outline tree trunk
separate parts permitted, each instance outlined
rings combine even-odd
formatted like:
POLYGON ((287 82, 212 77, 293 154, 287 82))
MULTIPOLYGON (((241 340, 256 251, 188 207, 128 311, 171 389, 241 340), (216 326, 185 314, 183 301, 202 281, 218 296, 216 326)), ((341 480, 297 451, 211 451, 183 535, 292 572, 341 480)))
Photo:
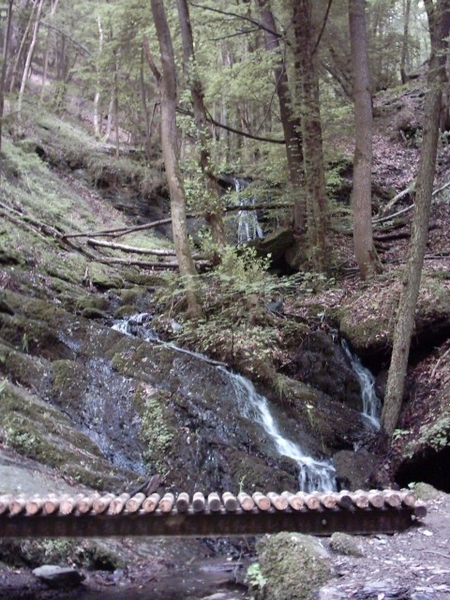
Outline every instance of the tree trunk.
POLYGON ((33 27, 33 32, 31 42, 28 51, 22 76, 21 85, 19 91, 17 105, 17 115, 19 126, 20 127, 22 112, 23 99, 25 91, 26 83, 31 65, 35 47, 36 46, 40 23, 40 17, 45 0, 40 0, 37 8, 35 21, 33 27))
POLYGON ((374 274, 382 271, 381 264, 379 260, 373 243, 372 224, 371 187, 372 153, 372 101, 370 89, 370 83, 365 16, 365 0, 349 0, 349 21, 353 76, 353 93, 355 112, 355 149, 353 169, 353 184, 352 195, 354 247, 355 255, 362 279, 371 278, 374 274))
POLYGON ((162 66, 162 72, 159 82, 161 94, 161 134, 163 155, 171 199, 171 210, 174 244, 181 274, 186 290, 188 305, 188 311, 192 316, 197 317, 202 313, 200 304, 196 294, 195 287, 197 273, 192 257, 188 241, 185 194, 183 179, 179 164, 178 135, 176 124, 176 110, 177 96, 175 62, 171 36, 166 17, 163 0, 151 0, 151 7, 159 44, 162 66))
POLYGON ((21 39, 18 50, 15 56, 15 60, 11 71, 9 92, 13 94, 16 90, 16 81, 19 74, 20 65, 23 59, 29 34, 35 17, 35 13, 39 4, 34 4, 21 39))
POLYGON ((274 16, 271 9, 270 0, 258 0, 261 13, 261 23, 265 27, 264 32, 267 50, 276 52, 279 58, 274 70, 274 75, 280 110, 280 117, 286 144, 286 156, 289 175, 289 184, 294 204, 294 228, 298 233, 306 230, 306 200, 303 190, 304 181, 303 162, 303 154, 301 134, 301 121, 294 113, 288 75, 281 55, 279 37, 274 16))
POLYGON ((1 156, 2 146, 3 125, 6 85, 6 80, 8 60, 10 42, 11 32, 13 0, 9 0, 8 11, 6 26, 6 30, 4 35, 3 54, 3 59, 0 80, 0 154, 1 156))
MULTIPOLYGON (((50 50, 51 34, 51 27, 47 27, 47 35, 45 51, 44 56, 43 67, 42 84, 40 98, 40 102, 42 103, 44 99, 45 89, 48 73, 48 67, 50 50)), ((50 23, 52 23, 55 15, 59 0, 54 0, 51 4, 50 19, 50 23)))
POLYGON ((400 67, 401 80, 402 84, 405 84, 407 80, 407 72, 409 69, 409 26, 411 7, 411 0, 403 0, 404 24, 402 45, 402 49, 400 67))
POLYGON ((312 15, 312 0, 295 0, 293 8, 293 19, 295 34, 295 65, 298 82, 300 101, 300 115, 302 128, 305 178, 307 195, 307 229, 309 250, 314 268, 319 271, 326 271, 329 257, 326 240, 329 218, 327 195, 326 190, 319 94, 319 84, 317 56, 315 45, 312 15))
POLYGON ((193 37, 187 0, 177 0, 178 10, 182 41, 184 63, 188 78, 194 113, 194 117, 197 133, 197 144, 200 149, 198 161, 206 184, 206 205, 203 213, 212 233, 213 239, 219 248, 223 248, 226 244, 226 238, 225 227, 221 211, 221 204, 218 184, 211 168, 211 156, 210 152, 211 136, 208 131, 207 116, 204 100, 204 90, 198 74, 195 59, 193 37))
POLYGON ((414 325, 414 319, 428 234, 428 228, 439 135, 439 122, 442 97, 442 89, 445 78, 445 68, 447 44, 444 38, 449 35, 450 0, 425 0, 429 23, 431 42, 431 55, 428 74, 428 89, 425 101, 425 109, 423 129, 423 136, 417 180, 416 195, 408 255, 394 333, 392 357, 390 365, 382 417, 382 427, 390 438, 397 425, 402 405, 411 339, 414 325))
MULTIPOLYGON (((96 75, 97 75, 95 92, 93 104, 93 120, 94 134, 96 138, 100 138, 102 131, 102 120, 100 112, 101 83, 100 68, 98 64, 96 67, 96 75)), ((98 40, 98 50, 97 52, 99 62, 102 58, 104 37, 102 22, 100 15, 97 18, 98 40)))

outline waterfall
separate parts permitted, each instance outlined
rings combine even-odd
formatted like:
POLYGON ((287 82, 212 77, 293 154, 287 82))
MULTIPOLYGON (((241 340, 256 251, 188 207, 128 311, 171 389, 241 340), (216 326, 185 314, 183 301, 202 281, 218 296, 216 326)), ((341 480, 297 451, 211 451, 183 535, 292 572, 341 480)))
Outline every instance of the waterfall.
MULTIPOLYGON (((240 210, 238 214, 237 239, 238 244, 244 243, 254 239, 263 237, 263 232, 258 220, 257 215, 255 210, 240 210)), ((239 203, 244 205, 251 206, 255 204, 255 197, 247 198, 242 198, 240 192, 246 188, 248 184, 245 181, 235 178, 235 191, 236 191, 239 203)))
POLYGON ((244 417, 261 425, 274 444, 276 450, 280 456, 288 456, 297 462, 300 468, 299 479, 299 489, 306 492, 335 490, 336 486, 334 469, 330 462, 317 460, 305 453, 298 444, 284 437, 270 410, 267 398, 259 394, 249 380, 240 375, 221 369, 227 376, 235 391, 238 408, 244 417))
MULTIPOLYGON (((320 461, 310 456, 296 443, 286 438, 282 433, 270 409, 268 399, 257 392, 250 380, 240 375, 232 373, 222 366, 216 366, 220 371, 225 374, 236 396, 236 409, 246 418, 261 425, 272 442, 277 453, 281 456, 291 457, 299 466, 299 489, 306 492, 319 491, 328 491, 336 489, 335 470, 330 461, 320 461)), ((162 342, 151 327, 152 315, 148 313, 134 314, 126 319, 117 320, 112 327, 123 334, 141 338, 151 343, 159 343, 176 351, 183 352, 203 360, 207 359, 212 364, 218 364, 204 356, 181 348, 169 342, 162 342)))
POLYGON ((352 368, 356 375, 359 381, 361 389, 362 407, 362 414, 376 429, 380 429, 381 403, 375 391, 375 379, 371 372, 362 365, 358 357, 351 352, 346 341, 342 340, 342 346, 351 363, 352 368))
POLYGON ((137 313, 125 318, 116 320, 111 328, 126 335, 137 337, 149 342, 155 342, 160 340, 155 330, 151 328, 151 324, 153 317, 153 315, 149 313, 137 313))

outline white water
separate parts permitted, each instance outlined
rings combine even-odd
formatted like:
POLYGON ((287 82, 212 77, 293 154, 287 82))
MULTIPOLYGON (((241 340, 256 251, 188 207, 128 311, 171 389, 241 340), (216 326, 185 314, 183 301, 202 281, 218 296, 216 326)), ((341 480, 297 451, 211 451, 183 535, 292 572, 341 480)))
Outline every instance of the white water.
MULTIPOLYGON (((251 381, 240 375, 232 373, 220 366, 220 370, 226 375, 235 392, 237 404, 237 408, 244 417, 261 425, 273 443, 276 450, 280 456, 288 456, 298 463, 300 469, 299 474, 299 489, 306 492, 336 490, 335 470, 330 461, 317 460, 310 456, 296 443, 284 436, 271 412, 267 398, 257 393, 251 381)), ((116 321, 112 328, 125 334, 141 338, 154 343, 160 343, 177 351, 184 352, 203 360, 209 360, 205 356, 188 351, 169 343, 161 342, 156 333, 151 327, 152 315, 145 313, 133 315, 126 319, 116 321)))
MULTIPOLYGON (((240 210, 238 214, 237 240, 239 244, 263 237, 263 232, 258 220, 257 215, 255 210, 248 211, 246 210, 240 210)), ((238 202, 241 202, 242 198, 239 198, 239 193, 248 185, 240 179, 235 179, 235 190, 238 195, 238 202)), ((255 205, 255 197, 244 199, 244 204, 251 205, 255 205)))
POLYGON ((270 410, 267 398, 258 393, 251 382, 242 376, 224 370, 235 390, 238 407, 244 417, 260 424, 272 440, 276 449, 280 456, 288 456, 297 462, 300 468, 299 479, 299 489, 306 492, 336 490, 335 469, 329 461, 319 461, 306 454, 298 444, 284 437, 270 410))
POLYGON ((351 352, 345 340, 342 340, 342 347, 350 360, 353 369, 360 383, 362 403, 362 414, 376 429, 380 429, 381 403, 375 391, 375 379, 371 372, 362 365, 358 357, 351 352))

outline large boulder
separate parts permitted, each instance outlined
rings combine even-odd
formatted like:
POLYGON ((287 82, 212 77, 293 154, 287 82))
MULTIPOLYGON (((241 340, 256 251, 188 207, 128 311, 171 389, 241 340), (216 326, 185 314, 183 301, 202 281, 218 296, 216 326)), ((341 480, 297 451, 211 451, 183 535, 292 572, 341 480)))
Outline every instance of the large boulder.
POLYGON ((315 592, 332 577, 333 573, 327 552, 317 538, 297 533, 288 533, 284 532, 271 536, 265 536, 257 544, 257 550, 259 562, 252 565, 247 572, 247 578, 252 596, 256 600, 312 600, 315 596, 315 592))

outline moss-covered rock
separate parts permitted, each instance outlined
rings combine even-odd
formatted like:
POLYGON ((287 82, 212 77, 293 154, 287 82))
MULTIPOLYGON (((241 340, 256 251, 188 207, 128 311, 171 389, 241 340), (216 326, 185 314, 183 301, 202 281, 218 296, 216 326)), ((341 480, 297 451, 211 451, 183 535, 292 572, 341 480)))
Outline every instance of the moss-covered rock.
POLYGON ((330 539, 330 547, 336 552, 348 556, 360 557, 364 556, 363 550, 360 544, 356 538, 348 534, 341 532, 334 532, 330 539))
POLYGON ((272 536, 266 536, 257 543, 258 562, 250 567, 247 573, 247 580, 252 594, 255 600, 312 600, 317 589, 332 577, 332 570, 327 553, 317 538, 296 533, 280 533, 272 536))
POLYGON ((0 442, 13 449, 22 455, 36 460, 42 464, 52 467, 79 482, 94 488, 113 489, 122 486, 125 473, 120 475, 120 470, 112 466, 102 455, 97 445, 74 427, 72 422, 65 414, 19 387, 3 382, 0 391, 0 442))

